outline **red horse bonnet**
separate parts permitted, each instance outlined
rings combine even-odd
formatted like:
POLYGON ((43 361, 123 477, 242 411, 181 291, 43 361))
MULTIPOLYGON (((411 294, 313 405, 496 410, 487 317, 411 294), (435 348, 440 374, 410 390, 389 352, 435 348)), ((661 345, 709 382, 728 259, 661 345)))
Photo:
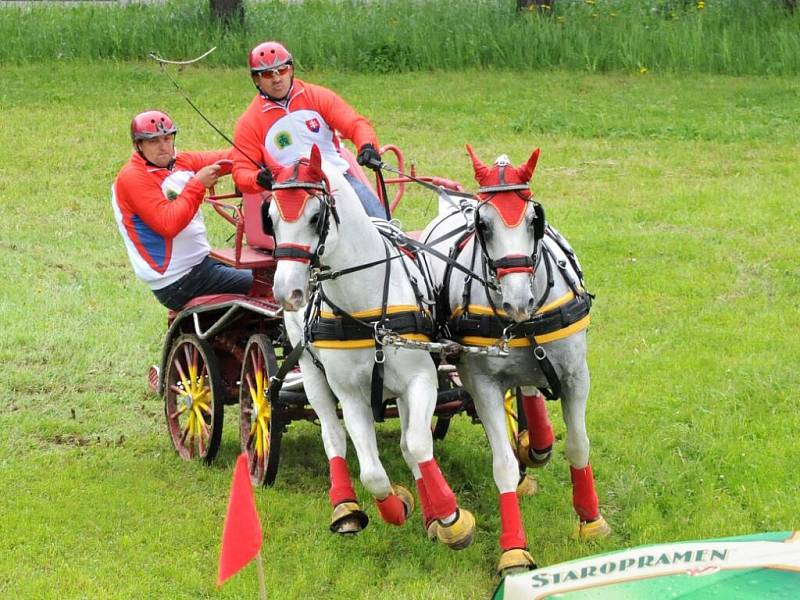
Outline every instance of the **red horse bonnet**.
POLYGON ((297 221, 303 213, 308 199, 313 195, 310 191, 315 190, 325 191, 328 187, 328 183, 321 166, 321 158, 319 148, 313 144, 309 158, 302 158, 292 165, 281 167, 275 177, 274 192, 273 196, 282 220, 289 222, 297 221))
POLYGON ((512 166, 506 156, 502 155, 496 159, 492 166, 488 167, 476 156, 471 147, 467 143, 466 147, 473 164, 475 179, 481 187, 478 191, 478 197, 481 202, 490 204, 496 209, 507 227, 516 227, 522 222, 527 206, 527 202, 532 196, 528 185, 536 166, 540 152, 538 148, 534 150, 528 161, 517 167, 512 166))

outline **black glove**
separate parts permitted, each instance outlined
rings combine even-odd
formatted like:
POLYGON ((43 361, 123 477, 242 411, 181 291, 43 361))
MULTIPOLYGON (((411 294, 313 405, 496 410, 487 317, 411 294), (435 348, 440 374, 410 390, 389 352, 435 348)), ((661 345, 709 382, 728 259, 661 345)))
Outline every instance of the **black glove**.
POLYGON ((256 180, 257 184, 263 188, 268 191, 272 189, 272 186, 274 182, 272 174, 270 170, 265 168, 260 170, 257 175, 256 180))
POLYGON ((369 168, 376 171, 380 169, 382 163, 380 155, 373 145, 368 143, 363 145, 359 150, 357 158, 358 164, 369 168))

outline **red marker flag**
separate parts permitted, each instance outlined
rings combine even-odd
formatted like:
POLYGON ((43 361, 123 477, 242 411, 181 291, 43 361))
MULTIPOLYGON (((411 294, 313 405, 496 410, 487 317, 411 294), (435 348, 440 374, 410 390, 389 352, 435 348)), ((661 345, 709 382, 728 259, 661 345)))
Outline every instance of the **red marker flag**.
POLYGON ((262 541, 262 531, 256 508, 248 466, 247 454, 243 453, 238 457, 233 477, 229 501, 224 527, 219 563, 217 586, 221 585, 245 566, 259 554, 262 541))

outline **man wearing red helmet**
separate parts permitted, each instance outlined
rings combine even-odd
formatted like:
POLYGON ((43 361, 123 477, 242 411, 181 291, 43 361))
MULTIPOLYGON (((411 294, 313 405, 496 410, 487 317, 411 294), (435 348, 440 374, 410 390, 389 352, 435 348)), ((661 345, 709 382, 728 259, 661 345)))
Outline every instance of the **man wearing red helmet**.
POLYGON ((385 212, 378 199, 369 187, 347 172, 349 165, 341 155, 336 131, 353 142, 358 150, 358 163, 374 169, 380 164, 377 136, 368 120, 362 116, 331 90, 294 78, 293 57, 282 44, 270 40, 257 46, 249 54, 250 73, 258 93, 237 123, 234 133, 234 155, 233 178, 241 192, 256 193, 271 188, 272 178, 268 169, 258 169, 250 159, 268 164, 267 157, 281 164, 292 164, 298 157, 307 156, 313 144, 318 146, 324 158, 343 172, 370 216, 385 217, 385 212))
POLYGON ((170 309, 179 310, 191 299, 199 295, 219 293, 247 293, 252 285, 252 273, 233 269, 208 257, 210 249, 200 207, 207 189, 213 186, 221 176, 231 173, 230 151, 175 153, 175 136, 178 130, 171 118, 164 111, 150 110, 136 115, 131 123, 131 138, 134 152, 128 162, 120 171, 112 187, 112 207, 132 265, 137 276, 149 286, 158 300, 170 309))

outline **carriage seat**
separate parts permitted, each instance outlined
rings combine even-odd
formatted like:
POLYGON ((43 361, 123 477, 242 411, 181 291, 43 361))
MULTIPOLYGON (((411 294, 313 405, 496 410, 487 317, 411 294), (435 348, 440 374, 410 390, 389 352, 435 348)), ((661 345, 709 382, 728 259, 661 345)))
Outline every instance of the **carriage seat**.
POLYGON ((260 250, 247 245, 243 245, 237 262, 236 248, 220 248, 212 249, 209 255, 214 259, 229 266, 239 269, 262 269, 269 268, 275 264, 275 260, 273 256, 260 250))
POLYGON ((241 215, 236 224, 236 244, 234 248, 213 249, 210 253, 211 257, 230 266, 241 269, 259 269, 270 268, 274 266, 275 260, 272 254, 275 245, 274 238, 263 231, 262 214, 262 204, 269 199, 270 194, 265 192, 254 194, 243 194, 241 215))

